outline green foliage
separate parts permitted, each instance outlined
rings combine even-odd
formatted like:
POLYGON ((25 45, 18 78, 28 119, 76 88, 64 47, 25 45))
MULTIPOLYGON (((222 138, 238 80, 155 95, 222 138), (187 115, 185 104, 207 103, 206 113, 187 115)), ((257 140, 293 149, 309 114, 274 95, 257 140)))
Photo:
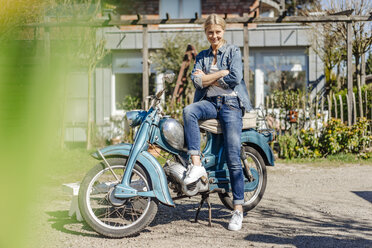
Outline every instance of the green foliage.
POLYGON ((298 106, 302 99, 304 95, 302 91, 298 89, 299 90, 293 90, 275 91, 273 92, 274 98, 274 107, 277 108, 283 108, 287 110, 295 109, 300 107, 302 106, 298 106))
POLYGON ((296 135, 291 135, 288 134, 284 135, 278 136, 278 140, 280 148, 279 157, 284 158, 292 158, 296 156, 295 152, 295 148, 297 143, 297 139, 296 135))
POLYGON ((346 145, 348 141, 348 127, 344 124, 338 119, 331 119, 327 124, 326 128, 324 129, 320 138, 321 142, 321 146, 323 153, 328 154, 336 154, 342 151, 344 147, 345 143, 346 145))
POLYGON ((350 127, 347 126, 338 119, 334 119, 330 120, 322 131, 318 134, 311 127, 308 131, 303 129, 298 133, 279 136, 278 140, 280 148, 279 156, 286 159, 297 158, 315 158, 327 156, 331 154, 348 153, 360 153, 362 158, 367 158, 371 155, 364 153, 364 149, 372 145, 372 136, 368 129, 369 121, 365 118, 360 118, 357 123, 350 127))
POLYGON ((201 33, 192 35, 184 33, 178 33, 171 36, 169 35, 162 38, 163 49, 159 49, 151 53, 150 57, 154 65, 155 70, 163 72, 167 70, 171 70, 175 72, 178 72, 181 66, 187 46, 190 44, 194 46, 198 52, 208 47, 207 42, 202 42, 203 38, 201 33))
POLYGON ((372 154, 370 153, 350 154, 352 153, 340 153, 333 155, 328 155, 325 159, 324 157, 310 158, 305 157, 305 158, 300 157, 288 159, 279 159, 276 161, 280 163, 293 164, 304 164, 316 167, 320 166, 324 167, 331 166, 333 167, 342 166, 346 164, 370 165, 372 164, 372 154))
POLYGON ((128 111, 129 110, 140 109, 141 107, 141 99, 139 97, 135 96, 128 95, 124 97, 124 102, 121 104, 123 109, 128 111))
POLYGON ((358 153, 364 150, 362 149, 372 144, 372 137, 370 133, 368 133, 368 122, 366 118, 360 118, 357 123, 350 127, 347 126, 338 119, 333 119, 329 121, 320 138, 320 142, 323 155, 341 153, 339 152, 348 153, 358 153))
POLYGON ((319 157, 323 154, 320 153, 319 146, 319 140, 315 131, 312 127, 310 129, 306 131, 303 129, 299 132, 298 137, 298 141, 299 141, 296 145, 295 149, 295 153, 297 157, 305 157, 314 158, 319 157))
MULTIPOLYGON (((128 95, 124 97, 124 102, 121 104, 124 110, 128 111, 141 108, 141 100, 139 97, 135 96, 128 95)), ((127 143, 133 143, 134 141, 134 136, 135 132, 133 128, 128 126, 123 129, 129 128, 127 130, 123 130, 124 132, 123 141, 127 143)))
POLYGON ((25 38, 33 34, 33 30, 27 29, 22 28, 21 24, 22 25, 40 21, 43 17, 43 12, 44 6, 47 2, 47 0, 1 0, 0 17, 0 42, 6 40, 14 38, 25 38))
MULTIPOLYGON (((73 66, 86 68, 91 71, 93 71, 98 63, 110 52, 105 49, 106 40, 97 34, 98 27, 76 25, 71 27, 62 25, 61 26, 49 29, 51 40, 63 41, 63 49, 58 49, 59 47, 58 43, 56 43, 51 51, 53 56, 57 59, 61 57, 68 60, 69 64, 73 66)), ((50 2, 46 11, 54 18, 46 17, 51 21, 59 23, 68 22, 76 22, 80 20, 87 22, 96 20, 99 14, 100 8, 100 0, 49 0, 50 2)))

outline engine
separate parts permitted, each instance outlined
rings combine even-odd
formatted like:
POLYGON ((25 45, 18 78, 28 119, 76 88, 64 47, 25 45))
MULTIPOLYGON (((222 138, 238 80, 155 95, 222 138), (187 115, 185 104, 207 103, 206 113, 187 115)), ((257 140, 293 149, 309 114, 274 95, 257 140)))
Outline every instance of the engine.
POLYGON ((190 184, 186 186, 184 183, 184 180, 186 176, 187 168, 186 168, 180 163, 172 161, 167 161, 164 167, 164 170, 168 178, 168 181, 171 182, 173 188, 175 192, 187 195, 188 196, 193 196, 197 194, 199 192, 207 191, 209 189, 208 184, 209 183, 203 183, 200 179, 194 183, 190 184))

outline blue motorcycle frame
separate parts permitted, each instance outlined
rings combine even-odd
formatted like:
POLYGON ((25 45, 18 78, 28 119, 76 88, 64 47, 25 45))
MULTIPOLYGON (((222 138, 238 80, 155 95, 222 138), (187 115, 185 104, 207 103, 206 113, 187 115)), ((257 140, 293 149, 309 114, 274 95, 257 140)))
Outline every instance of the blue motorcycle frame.
MULTIPOLYGON (((168 144, 161 132, 161 128, 163 124, 168 118, 160 118, 160 109, 156 106, 159 98, 155 97, 153 103, 148 111, 131 111, 130 121, 132 122, 131 126, 140 125, 135 137, 133 144, 123 143, 106 147, 91 155, 97 159, 106 161, 104 157, 121 156, 128 158, 125 171, 120 184, 116 185, 114 193, 115 197, 121 199, 130 198, 138 196, 147 197, 155 197, 162 203, 168 206, 175 206, 173 200, 169 191, 167 178, 162 166, 159 163, 156 158, 147 151, 150 144, 156 145, 170 153, 181 157, 188 162, 188 156, 185 150, 177 150, 168 144), (151 191, 140 192, 130 186, 130 178, 133 169, 136 162, 139 162, 147 172, 151 179, 152 186, 151 191)), ((209 190, 220 188, 228 192, 232 190, 229 181, 229 173, 225 157, 222 134, 214 134, 207 132, 207 142, 202 154, 203 154, 202 163, 208 172, 209 182, 209 190)), ((264 135, 253 129, 243 130, 241 137, 241 142, 256 149, 260 154, 267 166, 274 166, 274 158, 272 150, 268 143, 272 138, 271 133, 264 135)), ((253 191, 257 186, 260 180, 254 180, 249 183, 246 179, 245 184, 245 191, 253 191)), ((258 173, 255 169, 251 168, 252 175, 258 179, 258 173)))

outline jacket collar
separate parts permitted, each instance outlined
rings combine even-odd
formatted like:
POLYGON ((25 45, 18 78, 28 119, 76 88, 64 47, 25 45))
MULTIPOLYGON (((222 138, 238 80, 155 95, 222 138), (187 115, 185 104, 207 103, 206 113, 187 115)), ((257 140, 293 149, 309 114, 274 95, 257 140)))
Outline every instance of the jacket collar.
MULTIPOLYGON (((218 54, 225 52, 225 51, 227 47, 227 43, 226 43, 219 48, 218 49, 218 54)), ((208 50, 208 57, 212 52, 213 51, 211 45, 208 50)))

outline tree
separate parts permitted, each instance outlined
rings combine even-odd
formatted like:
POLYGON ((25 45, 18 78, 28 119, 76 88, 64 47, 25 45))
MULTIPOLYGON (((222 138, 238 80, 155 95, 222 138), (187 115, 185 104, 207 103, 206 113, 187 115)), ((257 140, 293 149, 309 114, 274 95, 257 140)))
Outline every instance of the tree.
MULTIPOLYGON (((53 31, 54 38, 58 40, 64 41, 64 49, 61 50, 62 54, 54 54, 54 56, 64 57, 72 66, 85 68, 87 71, 88 80, 87 125, 86 131, 87 143, 86 148, 91 150, 92 144, 92 130, 93 122, 91 113, 93 108, 91 96, 92 95, 93 81, 92 76, 98 63, 102 60, 109 51, 105 49, 105 40, 97 35, 98 27, 82 26, 77 25, 72 27, 56 27, 53 31)), ((55 0, 53 1, 48 10, 57 21, 70 21, 72 22, 80 20, 87 22, 92 21, 97 18, 100 10, 101 1, 87 0, 65 0, 62 2, 55 0)), ((62 135, 64 132, 64 121, 62 121, 62 135)), ((61 140, 63 145, 64 140, 63 134, 61 140)))
POLYGON ((28 23, 35 22, 43 17, 43 8, 46 4, 46 0, 1 0, 0 17, 0 41, 7 39, 14 35, 18 30, 22 29, 22 25, 28 23))
POLYGON ((325 23, 321 24, 317 24, 313 26, 313 30, 311 34, 312 43, 313 43, 312 49, 316 52, 323 62, 325 67, 325 78, 327 87, 330 91, 334 88, 340 89, 340 67, 341 63, 344 59, 346 54, 346 43, 341 36, 336 30, 333 23, 325 23), (336 81, 332 76, 332 72, 334 68, 338 68, 337 69, 336 81))
POLYGON ((372 51, 370 51, 368 55, 368 58, 366 62, 366 74, 368 75, 372 74, 372 51))
MULTIPOLYGON (((184 58, 186 49, 189 44, 193 45, 196 49, 197 52, 207 48, 208 46, 207 42, 203 42, 202 34, 196 35, 189 35, 181 33, 171 36, 167 36, 163 37, 163 49, 159 49, 149 55, 152 62, 156 71, 159 72, 164 72, 171 69, 175 74, 179 72, 184 58)), ((176 83, 175 81, 170 84, 166 85, 166 91, 172 93, 176 83)), ((193 64, 189 66, 189 69, 186 76, 188 81, 186 82, 190 82, 190 73, 193 68, 193 64)), ((184 87, 187 88, 189 83, 184 87)))
MULTIPOLYGON (((317 28, 312 34, 313 40, 315 40, 316 46, 314 46, 314 50, 322 59, 325 65, 326 82, 330 88, 341 89, 341 69, 342 65, 347 59, 346 55, 347 41, 347 23, 324 23, 313 25, 317 28), (337 68, 337 72, 336 77, 332 77, 335 68, 337 68), (337 81, 337 87, 335 87, 335 81, 337 81)), ((371 47, 372 41, 371 24, 368 22, 352 22, 352 29, 353 36, 352 47, 352 53, 353 53, 356 71, 355 73, 358 92, 358 99, 362 99, 361 86, 364 86, 364 77, 362 77, 361 63, 363 69, 364 55, 371 47)), ((348 0, 332 1, 330 0, 322 10, 317 10, 330 14, 352 9, 354 15, 369 15, 369 12, 372 7, 372 2, 367 0, 348 0)), ((359 104, 359 108, 360 116, 363 116, 363 108, 362 104, 359 104)))
POLYGON ((312 11, 315 9, 320 9, 320 1, 318 0, 285 0, 285 8, 287 11, 287 15, 293 16, 302 15, 306 14, 307 12, 312 11))
MULTIPOLYGON (((363 54, 370 50, 372 43, 372 30, 370 22, 353 22, 352 25, 353 40, 352 47, 352 51, 355 59, 356 77, 357 79, 358 99, 362 99, 361 86, 365 83, 361 81, 361 63, 365 63, 361 59, 363 54)), ((354 15, 370 15, 370 11, 372 8, 372 1, 366 0, 343 0, 339 1, 330 1, 326 10, 331 13, 333 13, 352 9, 354 15)), ((335 32, 339 33, 345 42, 347 39, 347 23, 338 23, 334 25, 335 29, 335 32)), ((359 104, 359 108, 360 116, 363 116, 363 108, 362 104, 359 104)))

